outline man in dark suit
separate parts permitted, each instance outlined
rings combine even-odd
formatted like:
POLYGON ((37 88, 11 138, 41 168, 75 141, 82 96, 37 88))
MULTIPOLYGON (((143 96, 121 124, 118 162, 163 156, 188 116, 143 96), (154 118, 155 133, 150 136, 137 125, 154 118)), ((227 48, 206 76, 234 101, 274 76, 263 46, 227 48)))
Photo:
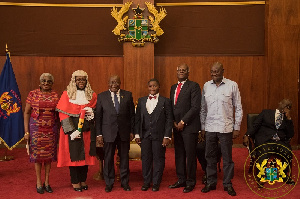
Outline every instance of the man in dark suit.
MULTIPOLYGON (((261 112, 254 122, 252 129, 248 130, 244 137, 243 144, 248 147, 249 143, 249 137, 254 138, 255 142, 255 146, 258 147, 258 153, 262 150, 262 154, 257 162, 261 163, 265 159, 269 158, 269 155, 276 153, 287 159, 287 165, 291 162, 293 156, 291 152, 291 148, 290 141, 294 134, 294 127, 290 112, 292 105, 291 101, 287 99, 283 99, 279 104, 277 109, 275 110, 266 109, 261 112), (276 147, 273 145, 276 144, 276 147), (268 153, 264 152, 267 151, 268 153)), ((285 183, 294 185, 296 183, 290 178, 288 178, 285 183)))
POLYGON ((141 145, 142 165, 142 169, 143 173, 144 183, 141 189, 143 191, 147 191, 150 186, 151 180, 153 183, 152 191, 159 191, 159 187, 161 182, 164 169, 165 165, 165 157, 166 147, 169 143, 172 135, 173 118, 172 116, 171 103, 169 99, 164 97, 159 94, 159 90, 160 86, 157 79, 150 79, 148 85, 149 95, 139 99, 136 111, 135 122, 135 132, 136 142, 141 145), (153 172, 152 169, 152 164, 153 166, 153 172))
POLYGON ((189 68, 187 64, 181 64, 177 69, 177 73, 178 83, 173 85, 170 92, 170 96, 172 107, 174 123, 173 122, 174 127, 173 130, 174 134, 175 154, 176 174, 177 172, 178 181, 175 183, 169 186, 169 188, 174 188, 185 187, 183 191, 185 193, 191 192, 194 188, 196 183, 196 169, 197 165, 196 156, 196 150, 198 135, 200 128, 200 119, 199 112, 200 114, 201 96, 201 90, 199 84, 195 82, 188 80, 189 72, 189 68))
POLYGON ((111 192, 114 182, 115 177, 114 160, 115 148, 117 147, 120 160, 120 169, 121 185, 125 191, 130 191, 131 189, 129 185, 129 156, 130 142, 134 137, 133 133, 134 123, 134 104, 131 92, 120 89, 121 80, 119 76, 111 76, 109 80, 109 90, 98 94, 96 110, 96 133, 99 144, 104 144, 104 177, 106 184, 105 192, 111 192))

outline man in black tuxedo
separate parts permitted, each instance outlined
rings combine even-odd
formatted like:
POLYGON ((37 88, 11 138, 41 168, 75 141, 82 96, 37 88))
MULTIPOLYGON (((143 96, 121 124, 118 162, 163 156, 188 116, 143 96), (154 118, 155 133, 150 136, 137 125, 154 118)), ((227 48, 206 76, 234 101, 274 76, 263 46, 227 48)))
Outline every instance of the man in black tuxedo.
MULTIPOLYGON (((291 101, 288 99, 283 99, 279 104, 277 109, 275 110, 266 109, 261 112, 254 122, 252 127, 244 136, 243 144, 248 147, 249 143, 249 137, 254 138, 256 147, 263 153, 258 161, 260 163, 269 156, 272 152, 280 154, 287 159, 288 165, 291 161, 292 157, 290 141, 294 134, 294 127, 290 112, 292 105, 291 101), (274 143, 277 144, 275 148, 274 143), (264 152, 268 150, 268 153, 264 152)), ((289 177, 285 183, 294 185, 296 183, 289 177)))
POLYGON ((115 177, 114 162, 115 148, 117 147, 120 160, 120 169, 121 185, 125 191, 130 191, 131 189, 129 185, 129 156, 130 142, 134 137, 133 133, 134 125, 134 115, 135 113, 133 100, 131 92, 120 89, 121 80, 119 76, 111 76, 109 80, 109 90, 98 94, 96 110, 96 129, 97 141, 100 144, 104 144, 104 177, 106 184, 105 192, 111 192, 114 182, 115 177))
POLYGON ((152 191, 159 191, 159 187, 161 182, 164 169, 165 165, 165 157, 166 147, 169 143, 172 135, 173 118, 172 116, 171 103, 169 99, 164 97, 159 94, 159 90, 160 86, 157 79, 150 79, 148 85, 149 95, 141 98, 138 101, 135 118, 135 132, 136 142, 141 145, 142 165, 142 169, 143 173, 144 183, 141 189, 143 191, 147 191, 150 186, 151 180, 153 183, 152 191), (152 164, 153 166, 153 172, 152 169, 152 164))
POLYGON ((185 193, 191 192, 194 188, 196 183, 196 169, 197 165, 196 154, 196 150, 198 135, 200 128, 200 119, 199 112, 200 114, 201 96, 201 90, 199 84, 195 82, 188 80, 189 72, 189 68, 187 64, 181 64, 177 69, 177 73, 178 83, 173 85, 170 92, 170 96, 172 107, 174 123, 173 122, 174 127, 173 130, 174 134, 175 154, 176 174, 177 172, 178 181, 175 183, 169 186, 169 188, 174 188, 185 187, 183 191, 185 193))

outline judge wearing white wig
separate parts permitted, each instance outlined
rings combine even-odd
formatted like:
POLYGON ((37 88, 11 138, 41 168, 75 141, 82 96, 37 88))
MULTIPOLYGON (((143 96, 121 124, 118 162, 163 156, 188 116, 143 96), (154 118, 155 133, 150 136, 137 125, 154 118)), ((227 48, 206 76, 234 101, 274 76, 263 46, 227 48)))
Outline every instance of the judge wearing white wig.
POLYGON ((61 123, 58 158, 58 167, 68 166, 70 170, 71 182, 75 191, 83 192, 81 191, 89 189, 86 183, 88 169, 88 165, 95 165, 96 159, 95 157, 96 153, 96 138, 94 130, 94 120, 93 122, 94 115, 93 110, 96 106, 97 96, 91 88, 88 79, 87 73, 81 70, 77 70, 72 75, 72 77, 66 91, 64 91, 57 105, 57 109, 61 123))

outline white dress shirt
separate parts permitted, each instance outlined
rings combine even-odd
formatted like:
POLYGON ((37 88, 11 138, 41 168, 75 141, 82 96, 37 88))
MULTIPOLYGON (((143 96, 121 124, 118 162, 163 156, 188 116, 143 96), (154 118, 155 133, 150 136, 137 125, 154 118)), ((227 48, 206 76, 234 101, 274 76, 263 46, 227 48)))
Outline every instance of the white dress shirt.
POLYGON ((152 98, 151 101, 149 97, 148 98, 146 104, 146 108, 149 114, 151 114, 154 110, 158 102, 159 93, 155 94, 157 95, 152 96, 151 94, 148 96, 154 97, 155 96, 156 96, 156 99, 152 98))
MULTIPOLYGON (((178 85, 177 85, 176 90, 175 88, 174 99, 174 104, 175 106, 176 98, 176 94, 178 85)), ((178 80, 178 84, 180 83, 182 83, 180 90, 181 90, 181 89, 186 81, 188 80, 186 78, 186 80, 181 82, 179 81, 178 80)))
MULTIPOLYGON (((278 109, 276 109, 275 114, 275 123, 276 125, 276 120, 278 116, 280 116, 281 113, 280 112, 278 109)), ((283 117, 281 117, 281 120, 283 120, 283 117)))
MULTIPOLYGON (((111 97, 115 108, 115 104, 114 97, 115 93, 110 90, 109 90, 111 94, 111 97)), ((119 89, 116 94, 118 99, 119 105, 120 103, 120 89, 119 89)))
POLYGON ((200 118, 201 122, 201 130, 204 130, 210 132, 229 133, 234 131, 232 130, 240 130, 243 113, 240 93, 238 87, 237 83, 228 79, 224 78, 218 87, 213 81, 214 80, 209 81, 204 84, 202 97, 201 104, 200 118))

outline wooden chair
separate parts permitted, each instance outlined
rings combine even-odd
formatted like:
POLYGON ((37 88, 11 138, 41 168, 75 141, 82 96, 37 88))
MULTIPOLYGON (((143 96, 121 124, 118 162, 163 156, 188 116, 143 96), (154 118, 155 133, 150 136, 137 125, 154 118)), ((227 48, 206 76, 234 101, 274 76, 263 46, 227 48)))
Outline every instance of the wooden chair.
MULTIPOLYGON (((131 141, 130 144, 129 157, 129 161, 140 161, 141 159, 141 148, 135 141, 131 141)), ((120 181, 120 167, 119 169, 120 163, 120 159, 118 155, 116 158, 116 173, 117 181, 120 181)), ((117 153, 117 150, 116 151, 117 153)))

